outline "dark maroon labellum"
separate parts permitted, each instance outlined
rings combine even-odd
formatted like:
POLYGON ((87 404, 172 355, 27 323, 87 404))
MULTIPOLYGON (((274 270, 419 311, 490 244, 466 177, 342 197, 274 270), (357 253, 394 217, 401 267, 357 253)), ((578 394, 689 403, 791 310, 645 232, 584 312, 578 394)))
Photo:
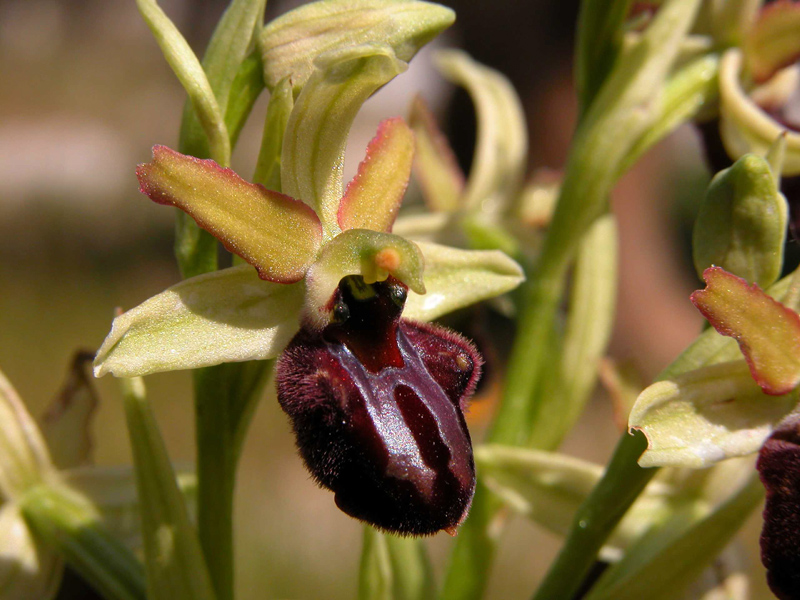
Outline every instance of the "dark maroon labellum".
POLYGON ((343 278, 332 302, 333 322, 319 333, 303 327, 280 357, 277 370, 278 396, 282 408, 291 417, 299 451, 315 480, 335 493, 335 501, 342 511, 381 529, 405 535, 428 535, 443 529, 453 534, 468 512, 476 484, 471 442, 462 411, 479 378, 482 360, 472 344, 445 328, 400 319, 407 291, 405 286, 392 278, 369 286, 359 276, 343 278))
POLYGON ((760 541, 763 563, 767 570, 767 580, 772 591, 780 600, 797 600, 800 596, 800 416, 795 416, 774 431, 760 451, 757 466, 762 482, 766 489, 766 501, 763 514, 764 522, 760 541))

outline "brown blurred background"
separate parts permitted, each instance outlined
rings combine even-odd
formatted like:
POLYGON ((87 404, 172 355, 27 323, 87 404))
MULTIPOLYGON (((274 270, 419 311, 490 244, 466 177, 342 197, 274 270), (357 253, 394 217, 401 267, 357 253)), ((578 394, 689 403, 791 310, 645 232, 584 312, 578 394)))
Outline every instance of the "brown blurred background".
MULTIPOLYGON (((137 12, 133 0, 0 0, 0 365, 36 414, 56 391, 74 349, 97 347, 108 331, 114 306, 129 308, 179 280, 171 253, 173 213, 138 194, 133 167, 149 158, 152 144, 175 145, 184 95, 137 12)), ((256 415, 242 460, 237 510, 238 578, 242 598, 354 598, 362 527, 336 510, 330 494, 313 486, 294 452, 288 424, 270 391, 256 415)), ((621 221, 622 256, 618 322, 611 351, 620 360, 630 360, 649 379, 691 340, 702 324, 687 297, 699 285, 687 257, 688 226, 707 179, 695 134, 687 128, 662 144, 622 181, 613 199, 621 221)), ((508 74, 525 101, 530 137, 530 168, 560 168, 565 158, 576 112, 570 70, 577 1, 539 0, 444 1, 458 10, 458 23, 439 43, 463 46, 479 60, 508 74)), ((411 69, 368 103, 355 125, 348 162, 351 173, 380 118, 405 114, 412 95, 419 90, 434 104, 466 167, 474 139, 472 108, 464 92, 455 92, 432 70, 427 51, 413 61, 411 69)), ((489 596, 499 599, 528 597, 558 547, 557 539, 520 518, 505 535, 489 596)), ((193 423, 188 374, 170 373, 147 378, 150 396, 174 460, 185 465, 193 461, 193 423)), ((97 382, 103 401, 95 426, 97 463, 114 465, 131 461, 118 391, 112 377, 97 382)), ((564 450, 604 462, 618 436, 606 397, 599 392, 564 450)), ((226 3, 221 0, 163 0, 162 6, 200 53, 226 3)), ((232 164, 245 178, 253 171, 265 103, 262 97, 241 139, 232 164)), ((442 534, 430 542, 440 572, 452 540, 442 534)), ((297 3, 276 1, 267 6, 271 18, 297 3)), ((756 521, 746 531, 746 545, 755 548, 756 521)), ((477 439, 486 423, 474 422, 477 439)))

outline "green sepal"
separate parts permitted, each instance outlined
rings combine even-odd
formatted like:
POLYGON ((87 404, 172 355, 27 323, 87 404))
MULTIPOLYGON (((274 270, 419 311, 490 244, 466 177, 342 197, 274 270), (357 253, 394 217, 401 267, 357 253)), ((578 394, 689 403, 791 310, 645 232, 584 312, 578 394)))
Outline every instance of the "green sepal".
POLYGON ((119 377, 139 376, 161 371, 194 368, 222 363, 272 358, 280 352, 297 330, 299 313, 303 302, 303 284, 277 284, 260 280, 252 267, 244 265, 199 276, 179 283, 116 318, 111 331, 98 352, 95 362, 95 376, 111 373, 119 377))
POLYGON ((409 294, 403 314, 406 318, 424 321, 433 320, 449 312, 505 293, 514 289, 524 281, 524 273, 518 264, 500 251, 494 250, 463 250, 432 243, 418 242, 418 246, 424 258, 425 270, 424 277, 426 294, 421 294, 413 288, 409 294))
POLYGON ((284 136, 281 163, 281 180, 283 192, 306 203, 314 209, 322 222, 325 240, 332 239, 340 230, 336 216, 343 193, 342 171, 346 141, 352 123, 362 104, 378 89, 407 68, 407 64, 398 59, 390 46, 363 45, 329 52, 316 60, 316 67, 295 103, 284 136))
POLYGON ((122 380, 126 420, 133 453, 140 508, 149 598, 153 600, 214 600, 215 594, 196 533, 190 521, 187 508, 177 484, 164 443, 146 398, 143 381, 139 378, 122 380))
POLYGON ((785 241, 788 217, 788 206, 785 198, 779 191, 770 166, 764 158, 748 153, 735 162, 733 166, 718 173, 710 183, 696 219, 693 236, 693 255, 695 267, 700 277, 708 267, 715 265, 764 288, 775 282, 780 275, 783 264, 783 248, 785 241))
POLYGON ((629 417, 629 427, 643 431, 648 441, 648 448, 638 461, 641 467, 665 466, 706 467, 724 459, 756 452, 778 422, 796 406, 798 399, 797 392, 778 397, 766 395, 752 378, 747 364, 743 359, 704 367, 652 384, 640 394, 629 417))
POLYGON ((318 260, 309 270, 306 280, 306 302, 304 316, 312 327, 322 327, 329 322, 330 301, 341 279, 348 275, 362 275, 366 283, 381 281, 392 275, 418 294, 424 294, 426 289, 423 279, 424 259, 419 247, 415 244, 396 235, 362 229, 351 229, 341 233, 323 247, 318 260))
POLYGON ((413 58, 417 51, 454 22, 456 14, 450 9, 434 3, 401 0, 325 0, 306 4, 268 23, 261 34, 259 44, 263 57, 266 84, 271 89, 282 79, 290 76, 296 95, 313 73, 315 59, 326 52, 364 44, 381 44, 391 48, 400 60, 407 62, 413 58))

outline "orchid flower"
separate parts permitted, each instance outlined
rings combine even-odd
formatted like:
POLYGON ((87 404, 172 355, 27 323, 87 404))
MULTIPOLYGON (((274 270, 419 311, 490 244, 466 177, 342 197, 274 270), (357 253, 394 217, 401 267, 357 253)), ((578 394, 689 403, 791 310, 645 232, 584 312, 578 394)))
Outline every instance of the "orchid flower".
MULTIPOLYGON (((310 177, 298 176, 291 163, 281 165, 284 185, 318 198, 314 208, 298 199, 244 181, 232 171, 157 145, 151 162, 137 169, 142 191, 156 202, 180 207, 248 264, 185 280, 117 318, 97 355, 94 373, 130 377, 171 369, 195 368, 224 362, 275 358, 289 345, 278 364, 278 395, 282 406, 292 419, 302 457, 318 483, 335 491, 337 503, 346 513, 388 530, 408 534, 430 534, 444 528, 452 533, 465 518, 475 486, 471 444, 462 412, 479 376, 482 359, 466 340, 438 326, 416 324, 399 316, 425 322, 463 306, 510 291, 524 279, 518 265, 499 251, 466 251, 430 243, 415 244, 390 232, 410 175, 414 149, 414 134, 401 118, 382 122, 355 177, 340 196, 339 171, 314 171, 310 177), (376 436, 384 442, 380 447, 369 441, 376 436), (451 457, 436 463, 432 456, 451 457)), ((303 112, 302 94, 289 120, 303 112)))

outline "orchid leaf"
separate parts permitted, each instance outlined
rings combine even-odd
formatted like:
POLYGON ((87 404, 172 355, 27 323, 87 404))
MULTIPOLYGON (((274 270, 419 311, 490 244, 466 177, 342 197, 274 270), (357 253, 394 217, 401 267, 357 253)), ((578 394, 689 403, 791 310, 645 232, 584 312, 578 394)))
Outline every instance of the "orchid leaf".
POLYGON ((771 167, 764 158, 748 153, 735 162, 733 166, 718 173, 710 183, 695 222, 692 247, 695 266, 700 275, 713 264, 764 288, 775 282, 780 275, 783 264, 783 248, 787 231, 788 207, 786 199, 779 192, 771 167))
POLYGON ((392 229, 391 233, 417 241, 439 242, 453 234, 455 218, 453 214, 441 212, 426 212, 412 214, 404 213, 399 216, 392 229))
POLYGON ((317 59, 315 69, 297 100, 291 114, 284 137, 281 165, 281 178, 283 191, 291 196, 302 200, 314 208, 322 222, 326 241, 340 232, 336 217, 343 191, 342 170, 346 140, 353 121, 362 104, 380 87, 407 68, 407 64, 398 59, 391 48, 386 46, 364 45, 327 53, 317 59))
POLYGON ((313 211, 303 203, 259 185, 246 182, 230 169, 223 169, 211 160, 202 160, 180 154, 163 146, 156 146, 153 151, 153 162, 138 166, 137 172, 142 192, 158 203, 179 207, 195 219, 199 225, 221 240, 227 249, 242 257, 256 268, 263 279, 283 283, 299 281, 315 257, 321 242, 322 233, 319 221, 313 211))
POLYGON ((765 395, 752 378, 744 359, 709 366, 687 372, 653 384, 641 393, 629 417, 629 427, 643 431, 648 441, 648 448, 638 461, 641 467, 666 466, 684 466, 692 468, 703 468, 730 457, 741 456, 756 452, 777 423, 794 408, 798 401, 797 393, 776 397, 765 395))
POLYGON ((800 175, 800 133, 790 130, 774 119, 751 98, 745 92, 740 81, 743 60, 741 51, 734 48, 726 51, 720 65, 720 133, 727 153, 735 159, 749 152, 764 157, 776 139, 785 132, 786 138, 786 151, 782 175, 787 176, 800 175))
POLYGON ((18 504, 8 502, 0 506, 0 593, 4 600, 51 600, 56 596, 63 572, 63 562, 55 550, 48 547, 34 537, 23 519, 18 504))
POLYGON ((89 428, 98 402, 93 380, 89 378, 86 368, 90 365, 94 357, 92 353, 80 352, 74 356, 67 377, 58 395, 41 417, 41 431, 46 441, 55 465, 61 470, 91 463, 92 440, 89 428))
MULTIPOLYGON (((243 60, 231 85, 228 102, 225 114, 225 120, 230 139, 231 147, 235 147, 243 127, 264 87, 261 59, 257 51, 254 51, 243 60)), ((182 145, 179 149, 185 149, 182 145)))
POLYGON ((268 190, 281 191, 281 153, 284 135, 290 114, 294 103, 289 79, 287 78, 278 83, 274 89, 269 100, 262 138, 261 146, 254 175, 254 182, 264 185, 268 190))
POLYGON ((408 184, 414 152, 414 134, 401 118, 385 119, 380 125, 377 133, 367 147, 365 159, 360 163, 357 174, 348 185, 339 207, 337 218, 341 230, 354 229, 370 229, 375 231, 390 232, 408 184))
POLYGON ((32 486, 38 483, 52 471, 53 467, 49 453, 38 427, 15 390, 1 371, 0 374, 0 437, 0 498, 11 499, 23 493, 32 486))
POLYGON ((119 377, 137 376, 167 370, 195 368, 223 363, 272 358, 280 352, 297 330, 303 295, 303 284, 288 285, 269 283, 259 279, 254 269, 246 264, 189 279, 175 285, 115 319, 111 332, 102 345, 95 361, 95 376, 111 373, 119 377))
POLYGON ((266 85, 271 89, 282 79, 290 77, 296 93, 304 86, 314 70, 314 61, 320 55, 326 52, 364 44, 381 44, 390 47, 401 61, 409 62, 418 50, 454 22, 455 14, 451 9, 433 3, 401 0, 324 0, 306 4, 268 23, 259 39, 264 64, 266 85))
POLYGON ((417 245, 396 235, 363 229, 351 229, 343 232, 324 246, 319 259, 309 271, 306 280, 306 314, 311 320, 312 326, 323 327, 329 319, 330 301, 341 279, 348 275, 361 275, 367 284, 385 280, 390 274, 419 294, 425 293, 426 288, 423 282, 424 257, 417 245))
MULTIPOLYGON (((231 90, 252 45, 254 37, 263 23, 266 0, 232 0, 222 16, 210 40, 202 61, 202 67, 220 108, 221 113, 227 117, 230 101, 236 103, 242 101, 241 89, 237 89, 238 94, 232 97, 231 90)), ((181 125, 181 149, 199 150, 197 154, 193 151, 189 153, 202 158, 210 157, 219 160, 224 160, 216 155, 211 156, 206 147, 207 143, 196 112, 191 101, 185 106, 181 125)), ((230 130, 230 146, 233 147, 235 134, 230 130)), ((259 59, 256 67, 261 67, 259 59)), ((262 84, 258 92, 264 89, 262 84)))
POLYGON ((137 490, 140 501, 145 560, 149 595, 154 600, 213 600, 215 595, 196 533, 190 522, 187 509, 179 490, 164 443, 146 398, 143 380, 137 379, 122 379, 126 419, 134 460, 137 490))
POLYGON ((795 2, 781 1, 771 3, 763 7, 754 23, 750 28, 744 40, 744 48, 748 67, 754 79, 759 83, 768 79, 779 70, 795 63, 800 57, 800 6, 795 2))
POLYGON ((729 273, 718 267, 712 267, 703 272, 707 287, 692 294, 691 300, 719 333, 736 339, 746 359, 753 377, 767 394, 778 395, 787 394, 800 384, 800 316, 765 293, 756 284, 748 285, 746 281, 729 273))
POLYGON ((478 63, 462 51, 449 50, 436 53, 436 64, 448 79, 466 88, 475 103, 478 126, 476 147, 471 170, 465 189, 463 204, 467 209, 479 209, 490 214, 504 211, 519 192, 527 164, 527 125, 520 100, 509 80, 499 72, 478 63))
POLYGON ((463 250, 437 244, 420 242, 418 245, 424 257, 425 263, 425 287, 427 291, 423 296, 412 288, 413 293, 409 293, 404 313, 406 318, 424 321, 432 320, 452 311, 505 293, 517 287, 524 279, 524 274, 518 264, 498 250, 463 250))
POLYGON ((168 63, 186 91, 209 142, 210 155, 226 167, 230 160, 230 142, 224 119, 224 112, 220 107, 205 71, 185 39, 159 6, 155 0, 136 0, 140 13, 152 32, 168 63))
POLYGON ((465 178, 447 138, 439 128, 426 102, 418 94, 412 103, 409 121, 415 136, 415 153, 413 165, 415 175, 421 186, 426 204, 433 212, 455 212, 459 207, 461 198, 465 185, 465 178))
MULTIPOLYGON (((133 468, 129 466, 111 467, 91 466, 68 470, 62 473, 65 482, 72 488, 86 496, 98 510, 103 523, 113 535, 122 541, 131 549, 138 550, 142 545, 142 537, 140 507, 133 468)), ((190 472, 177 472, 177 481, 192 520, 196 511, 196 497, 197 483, 196 476, 190 472)))

